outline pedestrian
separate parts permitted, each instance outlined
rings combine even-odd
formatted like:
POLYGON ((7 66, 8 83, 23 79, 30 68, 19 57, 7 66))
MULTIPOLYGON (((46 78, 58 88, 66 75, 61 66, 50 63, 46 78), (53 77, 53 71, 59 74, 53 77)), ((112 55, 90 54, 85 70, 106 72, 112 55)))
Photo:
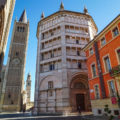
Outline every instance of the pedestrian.
POLYGON ((81 114, 81 107, 79 105, 78 108, 79 114, 81 114))
POLYGON ((25 112, 25 108, 23 108, 23 115, 25 112))

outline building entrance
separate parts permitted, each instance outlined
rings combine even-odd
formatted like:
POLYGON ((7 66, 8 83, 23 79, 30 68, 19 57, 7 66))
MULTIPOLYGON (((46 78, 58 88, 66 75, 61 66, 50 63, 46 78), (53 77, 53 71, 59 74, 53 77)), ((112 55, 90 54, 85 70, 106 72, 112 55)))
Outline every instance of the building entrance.
POLYGON ((77 111, 79 106, 80 106, 81 110, 81 111, 85 111, 85 99, 84 94, 76 94, 76 103, 77 111))
POLYGON ((78 108, 80 105, 81 111, 90 111, 91 109, 89 94, 88 80, 87 75, 79 74, 77 76, 76 74, 73 78, 72 76, 72 80, 70 86, 70 103, 72 110, 72 112, 77 112, 78 110, 78 108))

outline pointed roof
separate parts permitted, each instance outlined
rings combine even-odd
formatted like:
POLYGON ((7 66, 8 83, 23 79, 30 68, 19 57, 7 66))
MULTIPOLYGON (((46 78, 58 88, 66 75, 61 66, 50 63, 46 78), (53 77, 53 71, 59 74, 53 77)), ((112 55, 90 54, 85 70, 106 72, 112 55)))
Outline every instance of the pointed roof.
POLYGON ((88 14, 88 8, 87 10, 86 6, 84 6, 84 13, 87 14, 88 14))
POLYGON ((41 17, 41 19, 45 18, 44 12, 42 12, 41 17))
POLYGON ((60 11, 63 11, 64 10, 64 6, 63 2, 61 2, 60 9, 60 11))
POLYGON ((19 22, 27 23, 27 17, 26 10, 24 10, 19 20, 19 22))

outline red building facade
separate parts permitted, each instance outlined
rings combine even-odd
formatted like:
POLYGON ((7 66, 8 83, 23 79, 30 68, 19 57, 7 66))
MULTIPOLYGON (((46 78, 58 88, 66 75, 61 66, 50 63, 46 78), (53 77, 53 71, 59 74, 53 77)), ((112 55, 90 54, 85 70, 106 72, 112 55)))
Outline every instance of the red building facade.
POLYGON ((105 104, 106 105, 108 105, 111 110, 112 114, 116 115, 120 114, 120 112, 118 102, 118 93, 120 96, 120 73, 119 75, 120 67, 120 24, 120 15, 118 15, 115 19, 98 34, 84 49, 84 50, 86 53, 87 59, 88 75, 89 81, 90 95, 92 107, 92 110, 95 115, 100 115, 104 113, 105 104))

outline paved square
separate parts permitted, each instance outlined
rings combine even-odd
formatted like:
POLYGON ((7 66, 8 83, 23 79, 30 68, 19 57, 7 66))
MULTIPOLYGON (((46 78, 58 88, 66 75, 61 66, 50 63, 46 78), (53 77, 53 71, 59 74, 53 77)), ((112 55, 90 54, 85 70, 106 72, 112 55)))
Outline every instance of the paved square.
MULTIPOLYGON (((38 116, 32 116, 31 113, 23 113, 25 114, 22 113, 4 114, 1 113, 0 116, 0 120, 108 120, 108 118, 104 117, 96 117, 92 115, 82 115, 68 116, 63 116, 61 115, 62 116, 57 115, 59 116, 55 115, 48 115, 42 114, 38 116)), ((118 119, 113 119, 116 120, 120 120, 118 119)))

